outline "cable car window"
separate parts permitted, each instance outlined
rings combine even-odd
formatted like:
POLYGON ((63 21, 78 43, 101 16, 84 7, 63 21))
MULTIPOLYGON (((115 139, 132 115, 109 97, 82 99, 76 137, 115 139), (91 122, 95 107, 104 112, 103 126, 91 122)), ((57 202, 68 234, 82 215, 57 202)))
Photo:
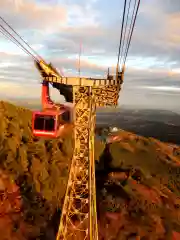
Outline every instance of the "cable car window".
POLYGON ((35 115, 34 120, 34 129, 37 130, 43 130, 44 128, 44 120, 43 116, 39 115, 35 115))
POLYGON ((66 112, 62 113, 61 117, 62 121, 69 122, 70 122, 70 111, 64 111, 66 112))
POLYGON ((55 127, 55 117, 54 116, 50 116, 50 117, 45 119, 45 130, 50 131, 54 131, 55 127))
POLYGON ((34 124, 34 129, 37 130, 44 131, 42 130, 49 131, 54 131, 55 127, 55 116, 49 115, 35 115, 34 124))

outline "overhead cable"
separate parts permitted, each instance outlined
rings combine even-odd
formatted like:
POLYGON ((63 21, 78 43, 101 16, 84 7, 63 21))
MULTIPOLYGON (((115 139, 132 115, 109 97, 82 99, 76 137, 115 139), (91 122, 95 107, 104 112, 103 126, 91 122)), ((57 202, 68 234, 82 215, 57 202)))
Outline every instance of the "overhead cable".
POLYGON ((38 61, 38 59, 28 50, 17 40, 14 36, 10 33, 0 24, 0 29, 2 34, 14 43, 19 47, 22 47, 20 48, 29 55, 35 60, 38 61))
MULTIPOLYGON (((124 62, 123 60, 123 65, 125 65, 128 53, 132 38, 133 31, 135 26, 135 24, 137 17, 138 12, 140 4, 140 0, 138 0, 137 6, 134 18, 135 19, 130 22, 132 23, 130 27, 131 28, 129 32, 129 37, 125 53, 124 62)), ((135 2, 134 9, 133 14, 135 10, 135 7, 137 0, 135 2)))
POLYGON ((121 30, 120 39, 119 43, 118 58, 117 65, 119 65, 119 63, 121 51, 122 36, 124 27, 124 20, 126 9, 126 4, 127 0, 125 0, 124 3, 123 16, 121 30))
POLYGON ((23 42, 24 43, 26 44, 26 46, 30 47, 28 48, 32 50, 31 51, 41 59, 42 59, 34 49, 20 36, 7 22, 8 21, 3 20, 5 19, 0 16, 0 19, 14 32, 23 42))
POLYGON ((123 56, 123 52, 126 52, 124 51, 123 50, 125 50, 124 46, 126 33, 128 20, 129 18, 129 13, 131 2, 131 0, 129 0, 129 4, 127 14, 125 26, 125 29, 123 37, 122 45, 122 55, 121 54, 119 64, 121 65, 122 56, 123 56))

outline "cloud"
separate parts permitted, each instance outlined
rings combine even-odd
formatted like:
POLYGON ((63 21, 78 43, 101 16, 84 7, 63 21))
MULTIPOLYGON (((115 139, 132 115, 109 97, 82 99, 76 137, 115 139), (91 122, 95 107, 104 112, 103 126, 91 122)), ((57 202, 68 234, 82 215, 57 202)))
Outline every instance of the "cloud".
POLYGON ((140 8, 140 13, 137 20, 137 24, 135 33, 133 37, 133 42, 132 47, 130 53, 133 55, 140 55, 144 57, 149 56, 153 56, 159 59, 164 60, 165 64, 172 61, 179 61, 179 55, 180 51, 178 45, 180 33, 178 26, 180 22, 180 13, 169 14, 164 10, 169 4, 168 0, 163 1, 163 6, 153 1, 149 2, 145 2, 140 8), (155 8, 154 4, 158 5, 155 8))
MULTIPOLYGON (((109 0, 88 1, 78 0, 59 1, 53 0, 45 1, 39 0, 27 1, 23 1, 16 7, 15 2, 10 4, 7 0, 1 0, 0 5, 0 15, 4 17, 23 37, 47 62, 51 61, 55 67, 64 71, 65 75, 77 75, 78 63, 78 56, 80 48, 80 44, 82 44, 81 64, 81 74, 87 76, 104 76, 108 66, 113 70, 117 61, 117 54, 121 25, 122 9, 123 1, 114 0, 110 5, 109 0)), ((180 85, 180 73, 179 69, 180 62, 179 58, 180 54, 179 42, 180 38, 180 32, 179 28, 180 20, 180 5, 179 1, 173 0, 173 4, 167 0, 143 0, 141 3, 127 60, 127 66, 125 74, 125 78, 119 102, 123 104, 130 104, 157 107, 157 105, 163 107, 166 98, 168 108, 173 107, 179 108, 177 97, 180 85), (176 101, 175 105, 172 101, 176 101)), ((30 91, 26 90, 30 88, 34 97, 38 97, 40 93, 39 88, 40 76, 34 65, 32 58, 26 55, 13 44, 4 40, 0 35, 0 56, 1 60, 0 67, 0 77, 1 86, 6 83, 9 84, 20 85, 19 92, 19 96, 31 95, 30 91)), ((3 88, 0 88, 0 94, 4 92, 3 88)))
MULTIPOLYGON (((3 99, 10 99, 14 98, 21 99, 39 99, 40 102, 41 100, 41 85, 39 84, 34 84, 27 82, 26 82, 23 84, 18 84, 14 81, 15 82, 8 82, 0 79, 0 98, 3 99)), ((58 91, 55 89, 51 87, 50 88, 50 95, 52 100, 63 102, 65 101, 63 96, 60 96, 58 91)))
POLYGON ((139 86, 138 89, 149 89, 157 91, 162 91, 165 92, 163 91, 168 92, 180 92, 180 87, 172 86, 139 86))
POLYGON ((61 27, 60 26, 67 21, 67 11, 65 6, 61 5, 56 6, 55 8, 50 6, 49 4, 38 4, 37 2, 33 1, 25 0, 27 1, 22 1, 20 5, 19 4, 17 9, 17 3, 16 1, 12 1, 11 5, 10 2, 6 0, 1 0, 0 5, 1 9, 0 11, 2 16, 6 17, 6 18, 9 23, 10 21, 12 26, 17 29, 22 29, 27 27, 33 29, 43 29, 51 32, 55 28, 61 27))
POLYGON ((173 13, 180 12, 180 4, 179 0, 173 0, 173 2, 169 0, 164 0, 166 1, 162 0, 157 1, 159 2, 159 7, 161 7, 163 9, 165 13, 169 14, 173 13))

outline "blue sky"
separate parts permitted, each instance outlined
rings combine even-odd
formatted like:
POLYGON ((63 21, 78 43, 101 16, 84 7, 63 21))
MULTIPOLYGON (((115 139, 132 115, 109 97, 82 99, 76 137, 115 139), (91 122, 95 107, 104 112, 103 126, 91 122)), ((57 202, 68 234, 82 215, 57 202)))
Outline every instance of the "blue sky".
MULTIPOLYGON (((105 76, 108 65, 113 70, 117 60, 117 53, 124 0, 24 0, 0 0, 0 14, 47 62, 51 61, 55 67, 62 70, 66 76, 76 75, 80 42, 82 42, 81 73, 85 76, 105 76)), ((167 0, 143 0, 141 3, 129 53, 126 65, 126 70, 124 83, 119 101, 119 104, 130 106, 150 108, 170 109, 174 111, 179 111, 180 107, 180 49, 179 45, 180 39, 180 0, 175 0, 171 1, 167 0)), ((0 34, 0 98, 31 98, 38 99, 40 96, 40 76, 35 67, 32 58, 26 54, 14 44, 7 40, 0 34)), ((55 89, 52 89, 52 98, 62 101, 62 98, 55 89)))

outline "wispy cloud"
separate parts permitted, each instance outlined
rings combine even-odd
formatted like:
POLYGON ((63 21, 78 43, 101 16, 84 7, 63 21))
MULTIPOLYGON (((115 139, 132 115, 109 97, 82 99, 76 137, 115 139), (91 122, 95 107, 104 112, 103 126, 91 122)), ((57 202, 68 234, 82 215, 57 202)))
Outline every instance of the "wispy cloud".
MULTIPOLYGON (((121 22, 123 1, 113 0, 110 4, 109 0, 91 0, 87 1, 79 0, 31 0, 22 1, 4 0, 0 0, 0 15, 6 19, 38 53, 48 61, 51 61, 58 69, 62 69, 66 75, 77 75, 78 56, 80 43, 82 43, 81 70, 82 75, 98 76, 102 76, 106 73, 108 65, 114 71, 117 60, 117 53, 121 22)), ((122 93, 119 102, 123 104, 130 104, 156 107, 176 108, 180 107, 177 98, 180 86, 180 59, 179 61, 180 51, 179 45, 180 37, 180 4, 179 0, 173 0, 173 4, 167 0, 152 1, 144 0, 141 3, 139 12, 127 61, 127 65, 122 93), (166 98, 166 107, 163 103, 166 98), (168 93, 170 97, 165 97, 168 93)), ((33 60, 19 49, 12 43, 6 40, 0 35, 0 96, 11 93, 20 97, 29 96, 38 97, 40 94, 40 76, 34 65, 33 60), (8 85, 10 91, 6 92, 8 85)))
POLYGON ((143 89, 150 89, 156 91, 162 91, 165 92, 163 91, 168 92, 180 92, 180 87, 174 86, 140 86, 136 88, 143 89))

